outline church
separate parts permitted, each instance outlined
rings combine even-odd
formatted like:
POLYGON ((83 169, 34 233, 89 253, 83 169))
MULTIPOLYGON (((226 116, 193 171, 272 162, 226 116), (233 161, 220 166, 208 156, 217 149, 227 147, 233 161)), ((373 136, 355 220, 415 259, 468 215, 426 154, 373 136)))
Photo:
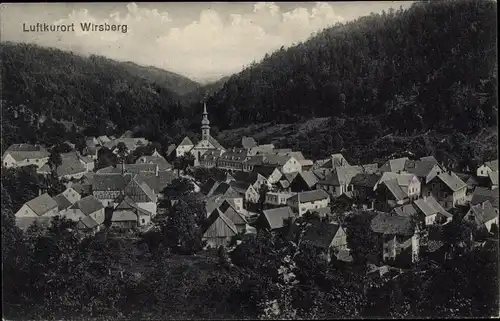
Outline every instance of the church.
POLYGON ((206 106, 206 103, 204 103, 204 108, 203 113, 201 130, 202 136, 201 140, 197 144, 192 144, 190 139, 186 136, 176 149, 176 155, 181 157, 184 153, 189 152, 195 157, 194 166, 200 166, 200 160, 202 155, 209 151, 213 154, 219 156, 226 151, 224 147, 214 138, 210 134, 210 122, 208 119, 208 114, 206 106))

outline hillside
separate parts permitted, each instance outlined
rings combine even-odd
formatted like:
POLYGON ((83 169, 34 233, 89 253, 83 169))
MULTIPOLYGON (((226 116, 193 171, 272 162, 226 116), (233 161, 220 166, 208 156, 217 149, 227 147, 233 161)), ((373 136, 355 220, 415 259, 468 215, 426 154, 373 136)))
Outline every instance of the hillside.
MULTIPOLYGON (((175 120, 186 117, 182 112, 179 94, 175 93, 166 78, 175 79, 170 73, 151 68, 118 62, 99 56, 84 57, 55 49, 26 44, 2 43, 2 146, 15 142, 34 142, 51 143, 59 139, 70 139, 77 129, 85 129, 85 134, 96 135, 107 133, 121 133, 131 128, 155 140, 164 136, 170 124, 175 120)), ((185 79, 179 78, 191 87, 196 84, 185 79)))
POLYGON ((133 62, 127 62, 123 65, 130 68, 130 72, 135 74, 150 82, 158 83, 163 85, 167 88, 176 93, 180 95, 184 95, 191 92, 195 91, 201 86, 198 83, 188 78, 178 74, 168 71, 152 66, 142 66, 138 65, 133 62))
POLYGON ((363 17, 353 22, 326 29, 307 41, 286 50, 282 48, 229 79, 221 90, 211 97, 209 105, 214 106, 221 123, 226 124, 227 128, 267 121, 290 122, 303 118, 337 116, 344 113, 350 116, 383 115, 382 124, 394 130, 416 130, 439 127, 443 130, 457 129, 466 132, 474 132, 487 125, 495 124, 496 98, 495 88, 496 78, 496 1, 468 0, 415 3, 410 9, 363 17))

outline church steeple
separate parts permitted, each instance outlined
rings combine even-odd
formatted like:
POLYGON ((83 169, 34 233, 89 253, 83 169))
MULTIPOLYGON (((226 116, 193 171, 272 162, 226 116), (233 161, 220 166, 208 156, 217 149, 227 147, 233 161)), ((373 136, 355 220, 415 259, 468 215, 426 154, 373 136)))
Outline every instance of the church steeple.
POLYGON ((202 129, 202 140, 208 140, 210 136, 210 122, 208 119, 208 113, 206 107, 206 102, 204 102, 204 108, 202 122, 201 131, 202 129))

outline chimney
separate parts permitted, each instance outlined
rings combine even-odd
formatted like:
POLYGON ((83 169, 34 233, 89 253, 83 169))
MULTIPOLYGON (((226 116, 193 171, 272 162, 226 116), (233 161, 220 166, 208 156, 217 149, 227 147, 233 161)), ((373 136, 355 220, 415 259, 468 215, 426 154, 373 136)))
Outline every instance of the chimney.
POLYGON ((155 171, 155 176, 158 177, 159 175, 159 168, 158 164, 156 164, 155 171))

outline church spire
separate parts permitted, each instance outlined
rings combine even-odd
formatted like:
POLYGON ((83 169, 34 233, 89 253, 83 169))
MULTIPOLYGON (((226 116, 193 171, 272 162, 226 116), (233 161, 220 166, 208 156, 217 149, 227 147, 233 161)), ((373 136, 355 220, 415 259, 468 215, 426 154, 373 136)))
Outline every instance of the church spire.
POLYGON ((204 106, 202 122, 201 131, 202 129, 202 140, 208 140, 210 136, 210 122, 208 119, 208 113, 206 107, 206 102, 204 102, 204 106))

